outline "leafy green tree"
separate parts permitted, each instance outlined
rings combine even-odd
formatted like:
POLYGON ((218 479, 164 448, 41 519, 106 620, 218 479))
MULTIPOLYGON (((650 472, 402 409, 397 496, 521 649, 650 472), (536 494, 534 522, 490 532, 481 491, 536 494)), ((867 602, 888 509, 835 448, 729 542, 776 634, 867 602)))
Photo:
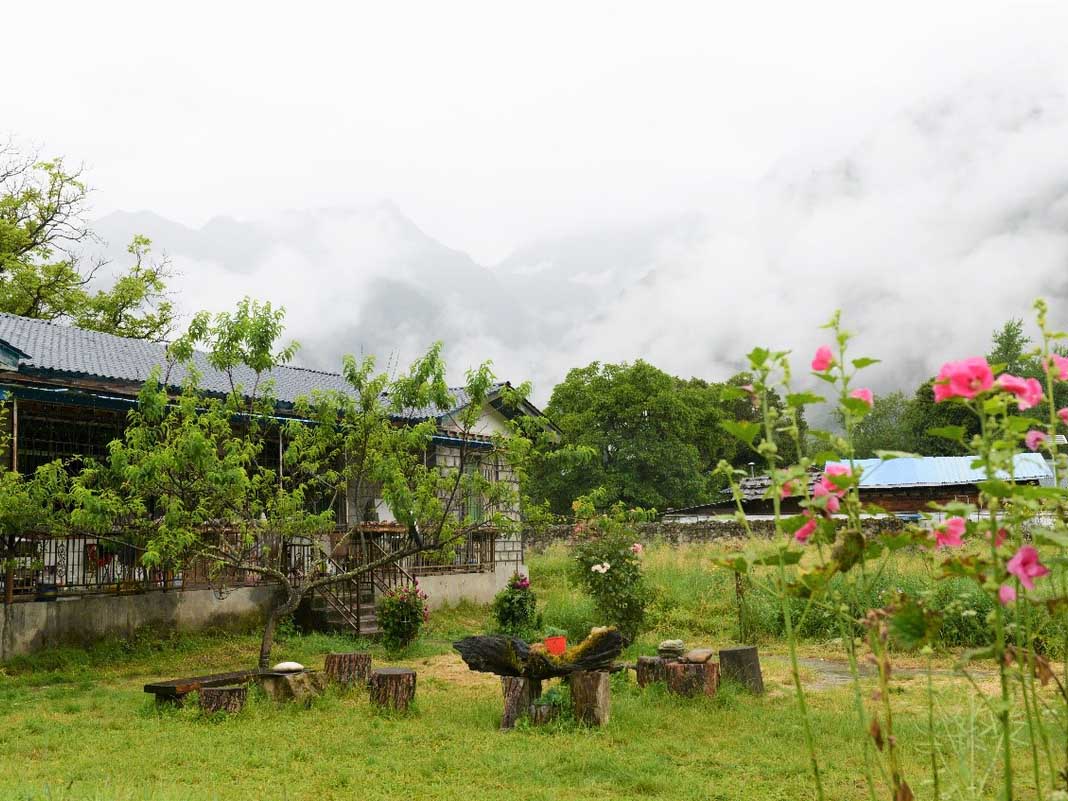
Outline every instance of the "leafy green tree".
POLYGON ((221 583, 230 574, 255 573, 281 586, 277 604, 268 610, 258 664, 267 667, 278 621, 295 610, 303 597, 416 553, 449 550, 472 531, 491 528, 506 532, 515 527, 515 487, 510 481, 489 482, 481 470, 467 469, 487 458, 507 459, 513 446, 507 437, 489 453, 470 444, 493 378, 488 364, 469 372, 466 390, 474 403, 456 415, 459 458, 455 467, 441 468, 426 460, 437 427, 434 421, 400 425, 393 422, 408 409, 450 404, 439 346, 435 346, 404 375, 392 380, 373 374, 373 361, 345 360, 351 393, 324 393, 296 404, 301 419, 278 423, 270 371, 292 358, 296 345, 277 346, 282 330, 283 310, 245 300, 234 313, 196 316, 188 333, 171 347, 171 356, 187 368, 189 376, 179 397, 169 397, 166 380, 146 382, 122 439, 112 443, 107 463, 89 466, 74 480, 74 524, 97 531, 118 528, 145 549, 145 566, 178 566, 206 559, 221 583), (360 481, 376 485, 398 521, 408 525, 409 539, 395 551, 349 569, 330 563, 315 541, 336 523, 332 503, 311 503, 331 492, 334 500, 360 481), (211 365, 229 376, 230 390, 223 398, 204 395, 190 360, 195 345, 205 347, 211 365), (298 569, 290 554, 311 542, 312 563, 298 569), (281 433, 286 444, 280 469, 269 457, 281 433), (486 501, 473 512, 463 501, 476 495, 486 501), (244 368, 253 375, 249 386, 238 381, 244 368))
POLYGON ((877 394, 870 412, 856 423, 852 431, 853 443, 856 458, 875 458, 878 450, 914 452, 916 448, 914 436, 909 421, 910 398, 901 391, 894 391, 886 394, 877 394))
POLYGON ((150 262, 150 240, 137 235, 128 248, 135 264, 117 275, 110 289, 94 288, 94 280, 103 263, 82 264, 78 251, 95 238, 86 220, 89 190, 83 179, 81 168, 69 169, 62 159, 39 160, 36 153, 25 153, 10 142, 0 146, 0 311, 39 319, 68 321, 83 328, 161 342, 170 335, 176 314, 166 295, 166 280, 172 276, 168 262, 150 262))

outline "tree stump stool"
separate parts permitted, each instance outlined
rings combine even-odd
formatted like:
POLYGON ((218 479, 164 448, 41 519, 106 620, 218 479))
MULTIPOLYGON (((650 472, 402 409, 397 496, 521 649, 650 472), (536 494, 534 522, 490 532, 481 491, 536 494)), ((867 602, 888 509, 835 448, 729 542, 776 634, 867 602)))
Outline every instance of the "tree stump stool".
POLYGON ((232 714, 239 712, 243 709, 247 696, 247 686, 223 686, 221 687, 204 687, 199 690, 199 704, 202 711, 212 713, 221 711, 232 714))
POLYGON ((671 662, 665 665, 665 678, 668 691, 677 695, 691 697, 700 695, 713 696, 718 689, 719 681, 719 665, 711 662, 697 663, 671 662))
POLYGON ((541 694, 541 681, 520 677, 514 677, 502 676, 501 680, 504 703, 504 711, 500 727, 501 731, 514 728, 516 721, 521 717, 528 714, 531 705, 541 694))
POLYGON ((369 685, 371 703, 379 708, 402 712, 407 711, 415 695, 416 685, 416 671, 406 668, 380 668, 372 670, 369 685))
POLYGON ((640 656, 637 658, 636 671, 636 679, 639 687, 644 687, 656 682, 661 682, 665 680, 665 662, 664 658, 657 656, 640 656))
POLYGON ((607 724, 610 716, 610 694, 609 673, 605 671, 578 671, 570 675, 571 696, 576 719, 587 725, 600 726, 607 724))
POLYGON ((549 703, 544 703, 535 701, 530 707, 530 721, 531 725, 545 725, 551 722, 557 718, 561 709, 557 704, 549 703))
POLYGON ((722 675, 744 686, 750 691, 756 694, 762 694, 764 690, 761 667, 756 646, 741 646, 719 650, 719 658, 722 675))
POLYGON ((324 672, 328 680, 346 686, 351 686, 358 683, 366 683, 370 675, 371 669, 371 654, 367 652, 352 652, 348 653, 331 653, 326 656, 324 664, 324 672))
POLYGON ((290 673, 266 672, 258 674, 256 678, 259 684, 269 698, 273 701, 280 702, 293 700, 302 701, 309 703, 322 692, 325 684, 325 679, 322 674, 316 671, 304 670, 290 673))

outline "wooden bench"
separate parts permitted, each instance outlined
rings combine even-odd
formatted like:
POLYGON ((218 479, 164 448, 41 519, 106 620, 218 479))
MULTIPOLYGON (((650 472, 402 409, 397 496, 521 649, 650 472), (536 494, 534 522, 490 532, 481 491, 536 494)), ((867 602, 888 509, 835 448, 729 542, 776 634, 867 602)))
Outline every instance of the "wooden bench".
POLYGON ((243 684, 262 674, 260 670, 248 670, 177 679, 144 685, 144 692, 155 695, 157 702, 172 702, 181 703, 182 697, 191 692, 198 691, 204 687, 218 687, 243 684))

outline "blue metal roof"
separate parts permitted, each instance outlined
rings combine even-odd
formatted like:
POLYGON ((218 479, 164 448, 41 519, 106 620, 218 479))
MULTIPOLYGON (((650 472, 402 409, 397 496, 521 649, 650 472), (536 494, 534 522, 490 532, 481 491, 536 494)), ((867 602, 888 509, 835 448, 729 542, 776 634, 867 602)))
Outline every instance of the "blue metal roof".
MULTIPOLYGON (((973 467, 974 456, 959 457, 932 457, 900 458, 887 460, 873 459, 855 460, 853 464, 862 470, 859 486, 863 489, 906 487, 961 485, 973 484, 987 479, 986 471, 980 467, 973 467)), ((1039 453, 1022 453, 1014 456, 1013 477, 1018 481, 1039 481, 1052 478, 1052 471, 1039 453)), ((997 477, 1005 480, 1010 477, 1003 473, 997 477)), ((848 462, 828 462, 827 464, 841 464, 848 465, 848 462)))

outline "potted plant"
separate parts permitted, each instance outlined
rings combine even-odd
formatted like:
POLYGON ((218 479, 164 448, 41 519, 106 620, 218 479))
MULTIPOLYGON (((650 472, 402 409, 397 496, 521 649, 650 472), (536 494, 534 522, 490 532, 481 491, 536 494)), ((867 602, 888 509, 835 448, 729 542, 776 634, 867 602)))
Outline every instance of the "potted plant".
POLYGON ((549 653, 557 656, 562 655, 565 651, 567 646, 566 631, 555 627, 548 627, 545 633, 544 644, 549 653))

